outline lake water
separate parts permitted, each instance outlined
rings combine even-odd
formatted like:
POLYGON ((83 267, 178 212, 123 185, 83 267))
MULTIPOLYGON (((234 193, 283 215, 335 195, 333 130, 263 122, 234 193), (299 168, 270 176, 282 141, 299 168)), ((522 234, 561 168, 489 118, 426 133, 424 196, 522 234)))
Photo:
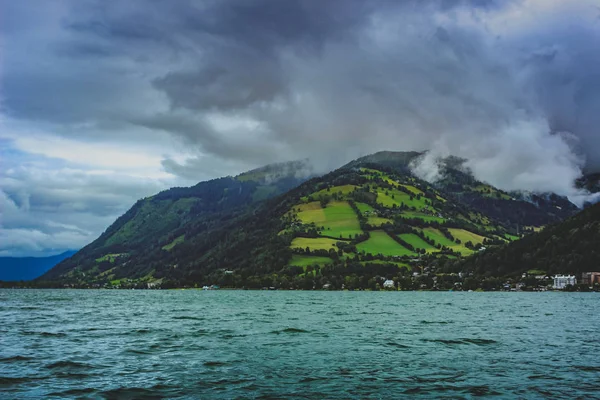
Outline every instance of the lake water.
POLYGON ((215 398, 470 398, 478 396, 497 396, 501 398, 600 398, 600 294, 592 293, 339 292, 263 291, 208 291, 0 290, 0 398, 215 398))

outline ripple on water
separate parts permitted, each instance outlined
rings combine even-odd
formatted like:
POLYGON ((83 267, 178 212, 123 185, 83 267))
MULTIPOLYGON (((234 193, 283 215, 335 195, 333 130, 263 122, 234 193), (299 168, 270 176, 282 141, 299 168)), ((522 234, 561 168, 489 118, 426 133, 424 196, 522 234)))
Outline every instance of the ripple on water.
POLYGON ((497 344, 498 342, 494 340, 489 339, 473 338, 461 338, 457 339, 420 339, 425 342, 439 343, 450 346, 457 345, 471 344, 479 346, 483 346, 497 344))
POLYGON ((283 329, 271 331, 270 333, 279 335, 280 334, 295 334, 310 333, 310 331, 298 328, 289 327, 283 329))

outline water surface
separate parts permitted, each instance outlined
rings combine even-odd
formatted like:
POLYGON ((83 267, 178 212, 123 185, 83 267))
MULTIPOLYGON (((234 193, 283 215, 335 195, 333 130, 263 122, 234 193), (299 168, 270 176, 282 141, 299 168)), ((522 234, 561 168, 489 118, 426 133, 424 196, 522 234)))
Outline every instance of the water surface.
POLYGON ((8 398, 327 398, 471 398, 484 395, 502 398, 600 398, 600 342, 599 293, 331 292, 247 291, 204 291, 0 290, 0 398, 8 398))

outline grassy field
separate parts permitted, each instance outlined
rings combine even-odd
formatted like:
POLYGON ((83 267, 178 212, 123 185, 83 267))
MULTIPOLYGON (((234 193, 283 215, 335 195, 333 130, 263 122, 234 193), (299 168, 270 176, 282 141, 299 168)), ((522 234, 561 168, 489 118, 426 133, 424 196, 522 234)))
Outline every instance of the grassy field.
POLYGON ((388 219, 389 218, 377 217, 368 217, 367 223, 372 226, 377 227, 387 223, 392 223, 392 220, 388 219))
POLYGON ((172 242, 162 247, 162 250, 170 251, 173 247, 180 243, 184 242, 185 238, 185 235, 181 235, 173 240, 172 242))
POLYGON ((308 224, 313 222, 317 225, 319 225, 325 221, 325 215, 324 211, 321 207, 319 202, 315 201, 316 202, 312 202, 293 207, 298 213, 298 218, 304 223, 308 224))
POLYGON ((375 210, 369 205, 365 203, 360 202, 356 202, 355 204, 361 213, 370 212, 374 212, 375 210))
POLYGON ((315 256, 309 255, 303 255, 293 254, 291 262, 288 264, 291 266, 298 266, 305 267, 309 265, 323 265, 332 263, 332 259, 328 257, 315 256))
POLYGON ((452 248, 458 246, 454 241, 452 241, 442 234, 439 230, 434 228, 429 227, 420 230, 430 239, 443 246, 452 248))
POLYGON ((314 223, 318 226, 323 228, 322 234, 327 236, 340 237, 346 239, 362 233, 357 215, 346 201, 335 201, 330 203, 323 209, 318 202, 313 202, 294 207, 295 209, 299 209, 298 216, 303 223, 314 223))
POLYGON ((429 222, 434 221, 441 223, 445 222, 445 219, 435 216, 416 211, 403 211, 401 215, 402 217, 407 218, 421 219, 421 220, 429 222))
POLYGON ((404 192, 397 190, 389 190, 377 189, 377 203, 383 206, 388 208, 392 208, 394 204, 399 207, 402 203, 409 207, 414 207, 419 210, 426 207, 425 198, 417 199, 415 196, 411 201, 410 195, 404 192))
POLYGON ((413 233, 405 234, 398 235, 401 239, 415 247, 415 248, 424 249, 428 252, 434 252, 438 251, 438 249, 426 242, 420 237, 413 233))
POLYGON ((449 231, 455 238, 460 240, 463 244, 470 241, 474 244, 482 243, 485 237, 479 235, 468 231, 463 229, 450 228, 449 231))
POLYGON ((333 249, 337 250, 335 244, 338 240, 331 239, 327 238, 307 238, 297 237, 299 238, 294 238, 290 246, 292 248, 299 248, 304 249, 307 247, 313 250, 327 250, 333 249))
MULTIPOLYGON (((318 199, 320 196, 324 196, 336 194, 346 195, 350 193, 358 187, 354 185, 344 185, 342 186, 337 186, 329 188, 329 190, 325 189, 319 191, 314 193, 311 195, 314 199, 318 199)), ((301 198, 305 201, 307 197, 306 197, 301 198)))
POLYGON ((422 191, 414 186, 410 185, 404 185, 404 184, 400 186, 402 186, 411 192, 416 195, 417 194, 421 194, 422 196, 423 192, 422 191))
POLYGON ((461 240, 461 244, 458 244, 445 237, 439 230, 429 227, 422 229, 422 232, 429 238, 440 244, 460 253, 466 255, 473 253, 474 252, 463 245, 470 240, 474 245, 483 241, 484 237, 462 229, 458 229, 450 228, 449 230, 454 238, 461 240))
POLYGON ((385 231, 370 231, 370 238, 366 241, 359 243, 357 246, 358 251, 365 251, 365 253, 369 253, 374 255, 381 254, 387 256, 396 256, 413 255, 414 253, 402 246, 389 236, 385 231))
POLYGON ((97 262, 101 262, 106 261, 111 262, 111 263, 115 261, 115 259, 127 253, 114 253, 112 254, 107 254, 95 260, 97 262))

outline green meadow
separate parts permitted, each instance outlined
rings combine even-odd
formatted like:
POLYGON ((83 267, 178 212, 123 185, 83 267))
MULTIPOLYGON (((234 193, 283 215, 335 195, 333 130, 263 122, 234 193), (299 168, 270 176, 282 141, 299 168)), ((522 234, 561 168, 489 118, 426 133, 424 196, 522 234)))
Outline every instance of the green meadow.
POLYGON ((428 252, 434 252, 438 251, 438 249, 426 242, 419 236, 413 233, 405 234, 398 235, 401 239, 410 244, 415 248, 424 249, 428 252))
POLYGON ((359 202, 357 202, 355 203, 359 211, 363 214, 367 212, 375 212, 374 208, 373 208, 369 205, 365 203, 359 202))
POLYGON ((314 223, 318 226, 323 228, 322 235, 340 238, 348 239, 362 233, 357 215, 346 201, 334 201, 327 204, 326 208, 321 208, 319 202, 312 202, 296 207, 300 209, 298 216, 303 223, 314 223))
POLYGON ((450 228, 449 230, 453 237, 460 240, 463 244, 469 241, 475 245, 476 244, 482 243, 485 237, 479 235, 463 229, 450 228))
MULTIPOLYGON (((335 194, 346 195, 350 193, 358 187, 354 185, 343 185, 339 186, 332 187, 328 189, 324 189, 314 193, 311 195, 314 199, 318 199, 321 196, 333 195, 335 194)), ((308 197, 307 195, 301 199, 305 201, 308 197)))
POLYGON ((404 192, 397 190, 393 189, 389 190, 377 189, 377 203, 387 208, 392 208, 394 205, 399 206, 403 204, 409 207, 414 207, 417 209, 421 209, 426 207, 425 198, 417 199, 415 196, 411 199, 410 195, 404 192))
POLYGON ((390 219, 381 217, 368 217, 367 222, 370 225, 376 227, 378 227, 387 223, 391 223, 394 222, 390 219))
POLYGON ((426 214, 422 212, 414 211, 404 211, 401 213, 401 217, 405 218, 416 219, 420 219, 424 221, 429 222, 435 221, 440 223, 444 223, 445 221, 446 220, 437 216, 426 214))
POLYGON ((312 250, 324 250, 328 251, 333 248, 333 249, 337 250, 335 244, 338 240, 327 238, 310 238, 298 237, 293 239, 290 246, 292 249, 297 248, 302 249, 306 249, 307 247, 312 250))
POLYGON ((356 245, 358 251, 363 251, 374 255, 381 254, 385 256, 398 256, 411 255, 415 254, 398 243, 385 232, 380 230, 370 231, 370 238, 356 245))
POLYGON ((443 246, 452 248, 458 245, 455 242, 449 239, 445 235, 437 229, 429 227, 421 229, 421 230, 427 238, 433 240, 443 246))
POLYGON ((328 257, 305 255, 293 254, 292 259, 289 264, 291 266, 296 266, 305 267, 311 265, 324 265, 332 263, 332 259, 328 257))

